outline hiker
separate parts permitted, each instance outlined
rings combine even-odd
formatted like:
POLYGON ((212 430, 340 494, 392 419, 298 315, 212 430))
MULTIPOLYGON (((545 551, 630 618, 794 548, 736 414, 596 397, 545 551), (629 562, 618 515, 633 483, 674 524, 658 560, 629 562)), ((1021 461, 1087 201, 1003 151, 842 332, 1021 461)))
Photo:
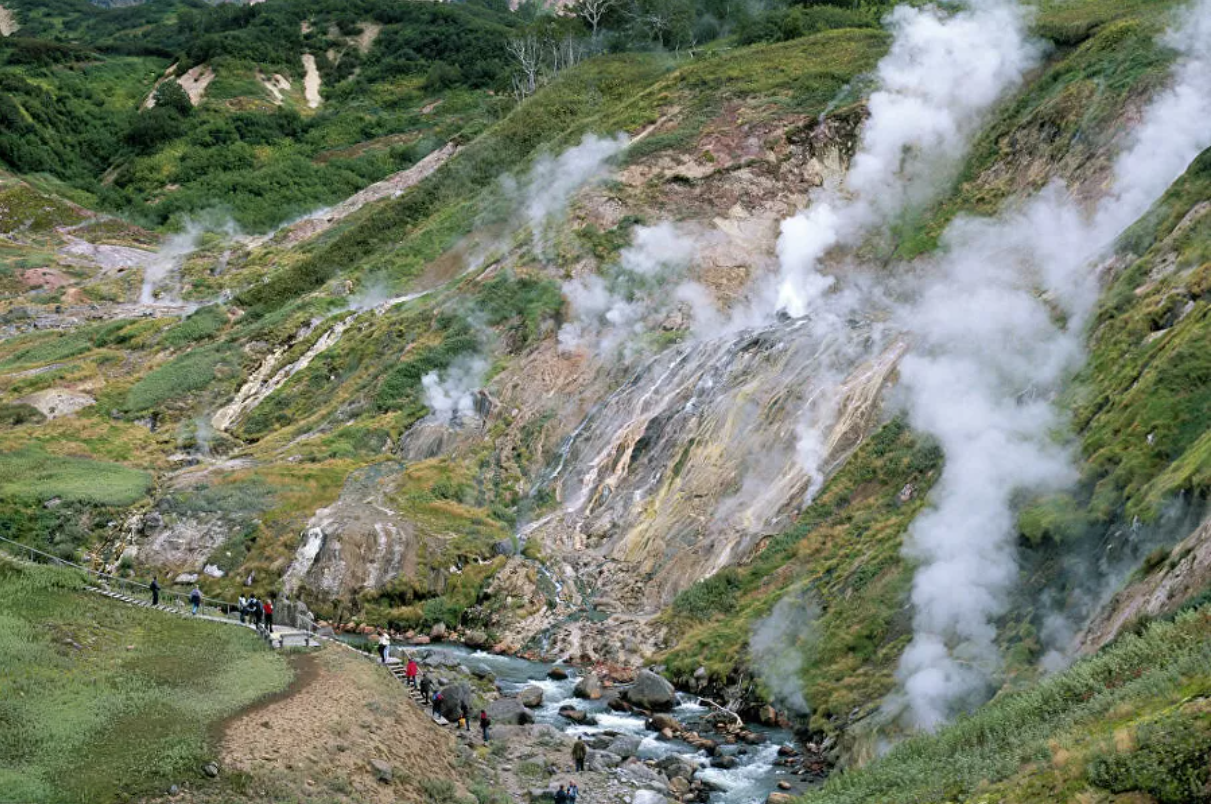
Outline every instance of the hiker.
POLYGON ((419 684, 420 691, 426 701, 430 700, 430 692, 432 688, 431 682, 427 674, 426 674, 421 677, 419 684))
POLYGON ((152 597, 152 606, 159 606, 159 600, 160 586, 156 577, 154 575, 150 585, 150 589, 152 597))
POLYGON ((459 727, 469 732, 470 709, 467 702, 463 701, 461 703, 459 727))
POLYGON ((487 715, 485 710, 481 710, 479 717, 479 721, 483 736, 483 740, 485 744, 489 742, 491 721, 487 715))
POLYGON ((435 719, 438 716, 443 698, 441 691, 439 690, 434 692, 431 700, 432 702, 432 713, 435 719))
POLYGON ((572 756, 574 760, 576 772, 582 772, 585 770, 585 763, 587 755, 587 744, 578 737, 572 748, 572 756))
POLYGON ((259 630, 261 626, 263 615, 263 610, 260 602, 254 593, 250 600, 251 615, 255 626, 259 630))
POLYGON ((248 601, 241 592, 241 594, 238 599, 238 604, 239 620, 241 624, 245 624, 248 611, 248 601))
POLYGON ((386 664, 389 654, 390 640, 386 630, 380 633, 378 641, 378 651, 380 658, 382 664, 386 664))
POLYGON ((579 794, 579 790, 578 785, 575 781, 571 781, 568 788, 568 800, 569 804, 576 804, 579 794))
POLYGON ((408 686, 415 688, 417 685, 417 675, 419 671, 419 668, 416 662, 413 658, 409 657, 406 669, 406 675, 408 686))
POLYGON ((266 599, 263 604, 264 619, 267 630, 271 635, 273 632, 273 605, 271 599, 266 599))
POLYGON ((189 598, 192 608, 192 614, 197 616, 201 601, 202 596, 199 588, 196 585, 190 593, 189 598))
POLYGON ((568 796, 564 786, 561 784, 554 796, 554 804, 568 804, 568 796))

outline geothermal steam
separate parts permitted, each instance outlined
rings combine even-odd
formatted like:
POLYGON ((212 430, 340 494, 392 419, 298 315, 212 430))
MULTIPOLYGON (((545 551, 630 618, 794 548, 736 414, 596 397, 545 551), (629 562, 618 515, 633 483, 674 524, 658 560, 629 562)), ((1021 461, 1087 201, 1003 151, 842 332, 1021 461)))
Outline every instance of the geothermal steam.
POLYGON ((917 346, 901 363, 901 383, 913 427, 938 439, 947 461, 927 511, 912 524, 906 553, 920 564, 913 584, 914 638, 902 657, 899 672, 909 719, 916 726, 931 730, 962 708, 983 701, 998 665, 995 619, 1006 611, 1008 595, 1016 579, 1014 499, 1017 495, 1065 486, 1077 477, 1071 454, 1053 436, 1064 425, 1050 399, 1082 359, 1083 330, 1098 295, 1090 263, 1106 252, 1123 229, 1143 214, 1201 151, 1211 145, 1211 81, 1211 0, 1202 0, 1184 23, 1164 40, 1181 53, 1173 87, 1154 99, 1116 165, 1113 189, 1091 216, 1084 216, 1062 188, 1052 186, 1019 209, 994 220, 959 219, 944 235, 941 253, 913 304, 901 313, 902 325, 914 334, 917 346))
POLYGON ((426 403, 440 419, 455 422, 475 413, 475 394, 482 386, 489 366, 487 360, 479 355, 459 357, 444 373, 431 372, 421 377, 426 403))

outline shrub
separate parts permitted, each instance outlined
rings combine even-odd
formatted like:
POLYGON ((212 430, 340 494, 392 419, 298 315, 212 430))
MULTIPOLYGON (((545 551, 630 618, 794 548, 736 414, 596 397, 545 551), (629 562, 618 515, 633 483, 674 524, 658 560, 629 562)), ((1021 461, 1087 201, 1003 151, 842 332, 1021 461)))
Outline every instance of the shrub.
POLYGON ((1097 755, 1090 761, 1088 773, 1091 783, 1115 793, 1144 792, 1163 804, 1194 804, 1211 801, 1211 793, 1207 788, 1209 773, 1207 758, 1211 750, 1211 731, 1204 715, 1197 720, 1179 711, 1137 729, 1133 751, 1121 752, 1112 749, 1097 755))
POLYGON ((122 407, 125 411, 135 413, 150 410, 168 401, 176 399, 206 387, 214 381, 221 366, 230 365, 238 353, 235 347, 228 344, 217 344, 210 346, 191 350, 147 374, 129 390, 122 407))

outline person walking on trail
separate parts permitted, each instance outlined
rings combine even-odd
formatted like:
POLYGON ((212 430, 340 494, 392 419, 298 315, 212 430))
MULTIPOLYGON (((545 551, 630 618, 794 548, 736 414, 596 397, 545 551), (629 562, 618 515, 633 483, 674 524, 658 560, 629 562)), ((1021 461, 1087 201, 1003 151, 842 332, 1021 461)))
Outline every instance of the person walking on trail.
POLYGON ((432 687, 431 682, 427 674, 426 674, 421 677, 419 684, 419 688, 422 695, 426 701, 430 701, 430 694, 432 687))
POLYGON ((386 665, 389 654, 390 642, 388 634, 384 631, 380 633, 378 641, 378 651, 381 663, 386 665))
POLYGON ((459 726, 465 730, 469 731, 470 710, 467 702, 463 700, 460 711, 461 714, 459 726))
POLYGON ((587 745, 582 739, 578 738, 572 748, 572 756, 574 760, 575 768, 577 772, 583 772, 585 769, 585 763, 587 756, 587 745))
POLYGON ((245 624, 248 613, 248 601, 242 593, 238 599, 238 606, 239 620, 241 624, 245 624))
POLYGON ((156 577, 154 575, 150 585, 153 607, 159 605, 160 586, 156 577))
POLYGON ((271 599, 266 599, 263 604, 264 618, 266 627, 269 633, 273 634, 273 605, 271 599))
POLYGON ((554 804, 568 804, 568 797, 567 792, 564 786, 561 784, 554 796, 554 804))
POLYGON ((263 617, 263 609, 260 600, 253 594, 250 600, 251 615, 255 626, 259 630, 261 626, 263 617))
POLYGON ((483 741, 485 744, 489 742, 490 738, 490 733, 491 721, 485 710, 481 710, 479 717, 479 722, 483 737, 483 741))
POLYGON ((419 671, 419 667, 414 659, 410 657, 407 663, 406 670, 406 675, 408 686, 415 688, 417 685, 417 676, 419 671))
POLYGON ((192 609, 192 614, 197 616, 201 602, 202 595, 199 588, 196 585, 190 593, 189 598, 192 609))
POLYGON ((441 691, 439 690, 434 692, 431 700, 432 702, 432 713, 435 720, 439 713, 443 697, 441 691))
POLYGON ((579 794, 578 784, 574 781, 570 781, 568 788, 568 800, 569 804, 576 804, 579 794))

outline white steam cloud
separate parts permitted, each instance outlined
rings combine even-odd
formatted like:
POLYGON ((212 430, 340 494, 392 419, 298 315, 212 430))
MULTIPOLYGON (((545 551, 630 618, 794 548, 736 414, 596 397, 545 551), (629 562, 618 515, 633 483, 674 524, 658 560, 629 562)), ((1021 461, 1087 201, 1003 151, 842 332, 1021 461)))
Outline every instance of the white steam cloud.
POLYGON ((931 730, 961 709, 982 701, 998 666, 995 619, 1004 613, 1017 575, 1014 501, 1019 494, 1056 489, 1072 482, 1077 474, 1070 451, 1054 440, 1063 423, 1050 398, 1083 360, 1084 328, 1098 296, 1092 262, 1105 254, 1123 229, 1139 217, 1211 142, 1211 0, 1201 0, 1184 24, 1164 40, 1181 52, 1173 87, 1155 98, 1116 164, 1114 187, 1092 216, 1085 216, 1061 188, 1052 186, 1018 210, 994 220, 958 220, 945 233, 941 251, 914 303, 901 313, 902 325, 916 337, 915 350, 901 362, 901 383, 913 427, 938 439, 947 461, 932 495, 931 507, 912 523, 906 553, 920 564, 913 582, 914 638, 901 659, 899 671, 907 717, 916 726, 931 730))
POLYGON ((818 640, 816 622, 820 615, 819 607, 815 603, 802 600, 794 593, 783 596, 767 616, 754 624, 749 643, 753 666, 777 705, 798 715, 810 715, 810 707, 803 694, 799 674, 805 659, 811 655, 818 640))
POLYGON ((565 351, 587 348, 601 355, 613 355, 634 348, 633 339, 649 329, 648 321, 656 314, 669 311, 671 306, 687 305, 696 321, 706 321, 717 316, 710 294, 704 287, 692 282, 682 282, 669 290, 668 284, 676 280, 698 253, 701 242, 699 235, 669 222, 663 222, 652 226, 637 227, 634 232, 631 245, 621 251, 618 264, 607 279, 596 274, 566 282, 563 291, 570 304, 573 318, 562 326, 559 335, 560 348, 565 351))
POLYGON ((501 184, 506 196, 513 199, 533 233, 536 245, 542 245, 544 228, 550 220, 561 218, 575 194, 585 186, 602 180, 610 174, 609 161, 627 147, 628 139, 625 133, 606 138, 592 133, 584 135, 580 143, 567 149, 556 156, 545 154, 539 156, 521 182, 510 176, 502 177, 501 184))
POLYGON ((197 250, 205 232, 219 232, 230 238, 238 235, 238 226, 229 219, 220 220, 212 217, 186 221, 184 230, 167 238, 154 257, 145 267, 140 293, 139 302, 145 305, 165 304, 180 305, 179 269, 190 254, 197 250))
POLYGON ((891 50, 880 62, 876 71, 880 87, 868 101, 870 116, 846 180, 848 196, 827 190, 817 195, 810 207, 784 222, 777 247, 780 269, 776 287, 759 302, 767 315, 771 306, 797 318, 813 311, 833 285, 833 278, 817 272, 818 261, 834 246, 855 243, 869 228, 925 203, 950 184, 988 110, 1038 61, 1042 49, 1027 36, 1027 15, 1017 3, 1006 0, 973 0, 963 9, 950 15, 933 6, 918 8, 900 5, 886 19, 895 37, 891 50))
POLYGON ((479 355, 459 357, 445 372, 432 371, 421 378, 426 403, 438 418, 454 422, 475 414, 476 393, 482 388, 489 366, 488 361, 479 355))

